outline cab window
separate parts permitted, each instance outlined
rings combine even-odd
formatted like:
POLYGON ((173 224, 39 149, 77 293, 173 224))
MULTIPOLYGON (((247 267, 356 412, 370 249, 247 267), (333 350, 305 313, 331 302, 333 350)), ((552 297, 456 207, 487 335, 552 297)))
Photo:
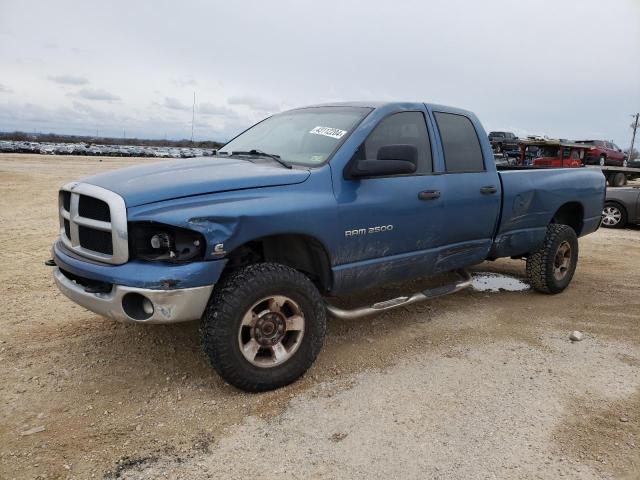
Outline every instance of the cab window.
POLYGON ((463 115, 438 112, 434 113, 442 141, 446 169, 447 173, 480 172, 485 170, 482 152, 479 140, 472 122, 467 117, 463 115))
POLYGON ((424 174, 433 172, 431 147, 424 115, 419 112, 401 112, 386 117, 378 124, 355 154, 355 159, 377 159, 379 148, 390 145, 413 145, 417 150, 418 156, 417 166, 415 174, 424 174))

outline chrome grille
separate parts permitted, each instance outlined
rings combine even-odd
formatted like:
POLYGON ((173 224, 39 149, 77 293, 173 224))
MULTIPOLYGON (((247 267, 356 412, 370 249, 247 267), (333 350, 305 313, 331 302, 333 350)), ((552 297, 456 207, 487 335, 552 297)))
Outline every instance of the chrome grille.
POLYGON ((94 185, 74 182, 63 186, 59 194, 60 234, 62 241, 68 248, 81 255, 91 259, 113 264, 122 264, 128 260, 128 242, 126 208, 124 201, 119 195, 111 191, 94 185))

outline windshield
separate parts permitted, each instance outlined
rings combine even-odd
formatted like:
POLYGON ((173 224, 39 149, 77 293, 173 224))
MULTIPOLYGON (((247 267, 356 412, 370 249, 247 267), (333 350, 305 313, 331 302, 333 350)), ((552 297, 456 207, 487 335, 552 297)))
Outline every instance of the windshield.
POLYGON ((319 165, 326 161, 333 152, 365 115, 371 111, 367 108, 351 107, 314 107, 290 111, 275 115, 255 125, 228 143, 218 151, 218 155, 230 155, 234 152, 244 152, 257 151, 279 156, 284 162, 309 166, 319 165))

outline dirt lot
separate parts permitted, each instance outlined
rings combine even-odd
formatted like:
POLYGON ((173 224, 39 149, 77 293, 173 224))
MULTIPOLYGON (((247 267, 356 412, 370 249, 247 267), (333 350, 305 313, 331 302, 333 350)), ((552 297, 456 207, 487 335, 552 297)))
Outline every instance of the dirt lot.
MULTIPOLYGON (((121 325, 99 317, 71 303, 55 289, 50 272, 43 264, 57 230, 57 186, 81 176, 147 160, 0 155, 0 234, 4 314, 0 322, 0 478, 240 478, 260 474, 262 478, 621 478, 640 479, 640 229, 602 230, 581 240, 581 260, 572 285, 562 295, 546 296, 527 291, 492 293, 469 291, 352 323, 330 319, 326 344, 317 363, 300 382, 278 391, 255 395, 242 393, 224 384, 209 367, 200 347, 197 325, 157 326, 121 325), (568 337, 574 329, 586 333, 584 341, 571 343, 568 337)), ((479 266, 473 270, 523 275, 523 262, 504 260, 479 266)))

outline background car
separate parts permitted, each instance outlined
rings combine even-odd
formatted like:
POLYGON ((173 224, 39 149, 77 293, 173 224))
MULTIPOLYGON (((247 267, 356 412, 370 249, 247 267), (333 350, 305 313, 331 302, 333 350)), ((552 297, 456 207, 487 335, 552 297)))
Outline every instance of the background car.
POLYGON ((629 223, 636 224, 640 224, 640 186, 630 186, 632 187, 607 188, 606 197, 603 212, 602 226, 610 228, 622 228, 629 223))
POLYGON ((493 149, 499 153, 505 151, 518 150, 519 147, 518 142, 518 137, 514 133, 510 132, 497 131, 493 131, 488 134, 488 137, 493 149))
POLYGON ((584 164, 599 165, 601 166, 610 165, 627 167, 627 162, 625 155, 619 147, 612 142, 601 140, 579 140, 575 142, 590 146, 585 155, 584 164))

